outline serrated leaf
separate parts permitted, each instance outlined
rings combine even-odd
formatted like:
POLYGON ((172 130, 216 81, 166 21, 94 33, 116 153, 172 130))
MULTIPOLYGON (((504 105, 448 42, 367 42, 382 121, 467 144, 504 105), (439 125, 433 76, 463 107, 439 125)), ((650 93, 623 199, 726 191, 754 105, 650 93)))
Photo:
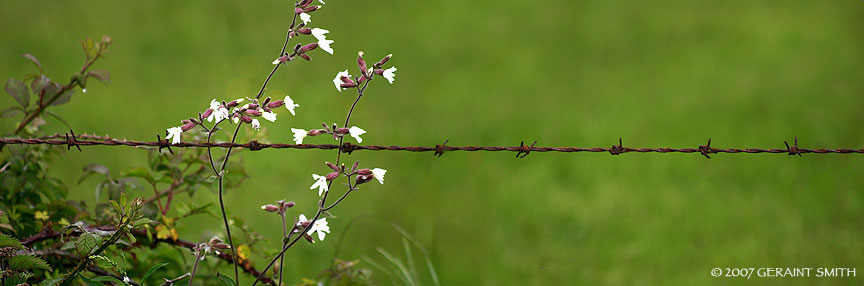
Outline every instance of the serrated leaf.
POLYGON ((40 72, 41 74, 43 71, 43 69, 39 60, 35 58, 36 57, 28 53, 25 53, 20 56, 30 60, 31 61, 36 65, 40 72))
POLYGON ((29 105, 30 99, 30 95, 26 85, 21 81, 10 77, 5 86, 5 91, 17 101, 22 107, 27 108, 29 105))
POLYGON ((75 245, 76 249, 81 256, 87 256, 98 246, 100 238, 95 235, 90 233, 84 233, 75 241, 75 245))
POLYGON ((153 266, 149 269, 147 271, 142 278, 140 282, 143 285, 148 277, 155 273, 158 269, 163 267, 169 264, 170 263, 161 263, 153 266))
POLYGON ((110 74, 107 70, 103 69, 96 69, 92 70, 87 73, 87 77, 91 77, 96 79, 106 85, 111 82, 110 81, 110 74))
POLYGON ((217 273, 217 277, 221 283, 222 282, 224 285, 229 286, 236 286, 236 284, 233 279, 230 278, 220 274, 222 273, 217 273))
POLYGON ((5 234, 0 234, 0 248, 9 247, 20 248, 18 249, 24 248, 23 244, 18 240, 15 238, 5 234))
POLYGON ((51 271, 51 267, 47 263, 46 261, 39 257, 34 256, 30 255, 19 255, 8 259, 8 267, 12 269, 16 269, 20 270, 27 269, 42 269, 46 270, 51 271))
MULTIPOLYGON (((58 97, 55 101, 51 103, 52 106, 61 105, 67 103, 71 100, 71 97, 74 92, 73 90, 68 90, 58 97)), ((57 92, 56 90, 54 93, 59 92, 59 88, 57 92)), ((46 95, 47 93, 47 89, 46 89, 46 95)))

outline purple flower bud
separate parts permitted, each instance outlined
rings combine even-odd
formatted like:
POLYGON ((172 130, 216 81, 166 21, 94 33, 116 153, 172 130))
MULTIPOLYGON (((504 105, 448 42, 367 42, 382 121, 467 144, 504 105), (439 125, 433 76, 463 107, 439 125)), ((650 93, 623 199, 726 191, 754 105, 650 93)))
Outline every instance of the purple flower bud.
POLYGON ((305 35, 310 35, 311 33, 311 29, 309 28, 305 28, 299 28, 297 31, 297 33, 305 35))
POLYGON ((204 118, 208 117, 212 114, 213 110, 211 109, 207 109, 204 113, 203 115, 202 113, 202 118, 204 118))
POLYGON ((260 106, 256 103, 251 103, 248 105, 248 109, 256 109, 260 106))
POLYGON ((383 69, 376 69, 375 68, 374 73, 378 75, 383 75, 384 71, 383 69))
POLYGON ((213 244, 213 247, 219 249, 227 249, 231 247, 227 244, 221 243, 216 243, 218 244, 213 244))
POLYGON ((268 204, 269 205, 264 205, 261 207, 263 211, 264 210, 268 212, 275 212, 279 210, 279 207, 278 207, 274 205, 268 204))
POLYGON ((359 160, 355 161, 355 162, 352 167, 352 172, 356 171, 358 169, 359 165, 359 160))
POLYGON ((236 101, 238 100, 234 100, 226 104, 227 109, 228 108, 232 108, 237 106, 240 104, 236 101))
POLYGON ((298 52, 303 53, 314 50, 314 49, 318 47, 318 44, 316 43, 311 43, 301 47, 298 51, 298 52))
POLYGON ((244 111, 247 115, 254 116, 261 116, 262 114, 261 112, 255 109, 248 109, 244 111))
POLYGON ((187 120, 182 120, 181 123, 186 124, 190 123, 193 121, 187 120))
POLYGON ((251 118, 247 116, 242 116, 240 117, 240 121, 241 121, 245 123, 247 123, 247 124, 252 122, 252 118, 251 118))
POLYGON ((364 53, 361 51, 359 52, 358 53, 358 57, 357 61, 359 69, 361 74, 366 74, 368 69, 366 63, 363 59, 362 57, 364 53))
POLYGON ((271 102, 266 106, 269 108, 276 108, 280 107, 284 105, 284 101, 282 100, 277 100, 272 102, 271 102))
POLYGON ((340 174, 339 172, 330 172, 332 173, 328 173, 325 177, 327 181, 331 181, 337 178, 340 174))
POLYGON ((291 208, 295 206, 295 203, 292 201, 287 201, 289 202, 283 202, 282 205, 284 208, 291 208))
POLYGON ((299 3, 300 8, 301 7, 305 7, 312 3, 313 0, 304 0, 299 3))
POLYGON ((341 128, 337 128, 336 131, 337 134, 345 134, 349 133, 349 128, 344 128, 345 127, 341 128))
POLYGON ((370 181, 374 178, 373 177, 372 175, 360 175, 356 177, 356 179, 355 184, 359 185, 370 181))
POLYGON ((325 162, 326 165, 334 171, 340 171, 339 167, 338 167, 334 164, 330 162, 325 162))
POLYGON ((184 131, 182 132, 188 131, 194 128, 197 124, 193 122, 192 122, 185 124, 181 126, 181 129, 184 131))
POLYGON ((299 14, 304 13, 304 10, 302 8, 298 7, 296 7, 294 11, 296 13, 294 14, 299 14))
POLYGON ((367 169, 363 168, 365 169, 360 169, 356 171, 357 174, 366 176, 367 175, 371 175, 372 173, 370 169, 367 169))
POLYGON ((383 58, 377 63, 373 66, 376 68, 379 68, 383 66, 385 63, 389 61, 392 56, 392 54, 389 54, 383 58))
POLYGON ((317 10, 321 7, 319 6, 311 6, 309 7, 308 7, 304 9, 303 8, 303 12, 312 12, 317 10))
POLYGON ((317 136, 321 134, 322 133, 321 129, 312 129, 314 130, 309 130, 307 133, 308 136, 317 136))
POLYGON ((300 57, 308 61, 311 61, 311 57, 308 55, 304 53, 305 54, 299 54, 300 57))
POLYGON ((344 83, 339 85, 341 86, 339 87, 344 88, 352 88, 357 87, 357 84, 355 83, 344 83))

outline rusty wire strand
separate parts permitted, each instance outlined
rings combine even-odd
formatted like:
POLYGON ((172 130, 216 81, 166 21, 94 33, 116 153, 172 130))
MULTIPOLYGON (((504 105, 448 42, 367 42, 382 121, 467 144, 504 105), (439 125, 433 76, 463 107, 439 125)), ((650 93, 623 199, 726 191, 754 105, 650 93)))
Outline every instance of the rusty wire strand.
POLYGON ((430 147, 420 146, 409 146, 357 145, 345 142, 341 145, 331 144, 292 144, 276 143, 270 144, 253 141, 246 143, 197 143, 183 142, 169 145, 166 139, 155 142, 124 140, 117 139, 106 136, 80 135, 66 139, 66 134, 56 134, 50 136, 26 139, 18 138, 8 138, 0 139, 0 144, 37 144, 79 146, 120 146, 143 147, 205 148, 209 147, 224 148, 243 148, 251 150, 274 149, 317 149, 326 150, 339 149, 347 153, 360 150, 383 151, 433 152, 439 156, 445 152, 452 151, 502 151, 517 152, 521 158, 529 152, 607 152, 614 155, 631 152, 644 153, 696 153, 702 155, 721 153, 747 153, 752 154, 767 153, 797 155, 810 153, 819 154, 864 154, 864 149, 836 148, 802 148, 797 146, 797 137, 795 143, 791 145, 785 142, 788 148, 717 148, 706 145, 702 145, 695 148, 670 148, 666 147, 652 148, 641 148, 627 147, 620 143, 607 148, 599 147, 590 148, 576 147, 548 147, 524 145, 508 147, 504 146, 450 146, 445 143, 430 147))

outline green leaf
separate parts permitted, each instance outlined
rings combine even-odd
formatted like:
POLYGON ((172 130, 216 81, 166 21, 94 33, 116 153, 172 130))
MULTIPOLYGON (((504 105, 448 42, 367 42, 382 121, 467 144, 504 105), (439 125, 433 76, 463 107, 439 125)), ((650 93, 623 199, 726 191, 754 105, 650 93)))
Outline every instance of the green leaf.
MULTIPOLYGON (((55 101, 51 103, 52 106, 61 105, 69 102, 74 91, 70 90, 68 90, 58 97, 55 101)), ((56 94, 57 90, 53 93, 56 94)), ((46 89, 46 95, 47 93, 47 89, 46 89)))
POLYGON ((156 270, 169 264, 170 263, 161 263, 153 266, 149 269, 147 271, 144 275, 140 282, 143 285, 148 277, 155 273, 156 270))
POLYGON ((30 95, 26 85, 21 81, 10 77, 5 86, 5 91, 17 101, 22 107, 27 108, 29 105, 30 99, 30 95))
POLYGON ((8 259, 8 267, 12 269, 20 269, 18 270, 27 269, 42 269, 46 270, 51 271, 51 267, 47 263, 46 261, 39 257, 34 256, 30 255, 19 255, 8 259))
POLYGON ((30 60, 31 61, 36 65, 39 70, 40 73, 44 72, 40 62, 32 55, 28 53, 25 53, 20 56, 30 60))
POLYGON ((4 234, 0 234, 0 248, 10 247, 19 248, 19 249, 24 248, 23 244, 21 242, 14 238, 8 235, 4 234))
POLYGON ((110 81, 110 74, 107 70, 103 69, 95 69, 88 72, 87 75, 88 78, 91 77, 96 79, 106 85, 111 82, 110 81))
POLYGON ((236 284, 233 279, 230 278, 220 274, 222 273, 217 273, 217 277, 224 285, 229 286, 236 286, 236 284))
POLYGON ((9 117, 13 116, 18 113, 24 113, 24 109, 22 107, 14 106, 6 109, 1 112, 0 113, 0 117, 9 117))
POLYGON ((38 285, 42 286, 54 286, 61 282, 65 277, 66 276, 59 276, 61 277, 57 277, 49 279, 44 280, 41 284, 38 285))
POLYGON ((154 179, 149 170, 145 168, 141 167, 136 167, 138 168, 132 168, 122 171, 120 175, 123 177, 136 177, 144 179, 149 182, 152 183, 154 182, 154 179))
POLYGON ((81 256, 88 256, 98 245, 100 240, 96 235, 89 233, 84 233, 75 241, 75 245, 76 249, 81 256))

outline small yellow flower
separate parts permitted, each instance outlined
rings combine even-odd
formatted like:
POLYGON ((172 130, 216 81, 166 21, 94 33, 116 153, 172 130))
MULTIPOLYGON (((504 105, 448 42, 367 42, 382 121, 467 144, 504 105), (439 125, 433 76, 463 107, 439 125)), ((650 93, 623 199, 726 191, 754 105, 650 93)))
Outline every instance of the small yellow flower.
POLYGON ((48 220, 49 218, 48 213, 45 211, 37 211, 35 214, 35 218, 41 220, 48 220))

